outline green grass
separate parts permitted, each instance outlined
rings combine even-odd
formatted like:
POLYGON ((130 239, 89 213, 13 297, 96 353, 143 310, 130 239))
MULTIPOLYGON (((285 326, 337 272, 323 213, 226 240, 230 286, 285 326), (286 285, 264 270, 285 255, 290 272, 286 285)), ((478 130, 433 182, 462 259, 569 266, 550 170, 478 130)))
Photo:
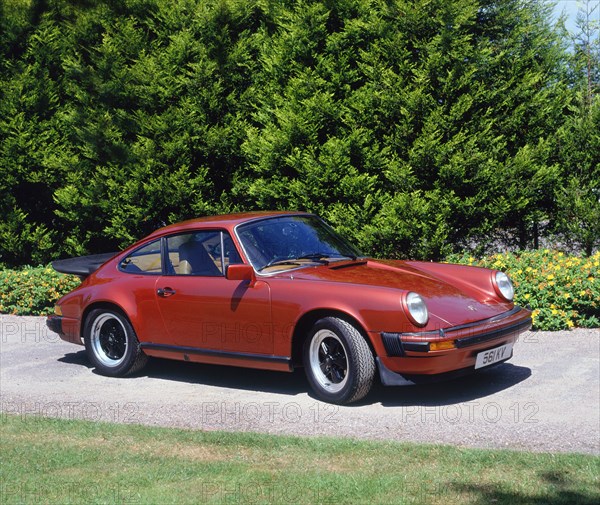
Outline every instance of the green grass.
POLYGON ((266 435, 194 431, 4 415, 0 415, 0 503, 68 504, 73 503, 135 504, 139 503, 300 504, 330 503, 335 504, 445 504, 450 503, 493 504, 596 504, 600 499, 600 458, 588 455, 566 454, 538 454, 510 451, 464 449, 445 446, 358 441, 347 439, 284 437, 266 435))

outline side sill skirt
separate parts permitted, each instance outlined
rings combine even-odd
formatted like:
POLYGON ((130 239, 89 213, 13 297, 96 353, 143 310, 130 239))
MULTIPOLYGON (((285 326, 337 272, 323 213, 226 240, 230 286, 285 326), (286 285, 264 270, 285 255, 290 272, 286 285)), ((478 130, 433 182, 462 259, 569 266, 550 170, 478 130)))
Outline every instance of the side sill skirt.
POLYGON ((217 358, 235 359, 249 361, 268 363, 274 363, 288 366, 291 371, 293 369, 290 357, 247 353, 233 352, 182 346, 177 346, 164 344, 146 343, 140 343, 140 348, 164 352, 169 352, 187 355, 198 355, 217 358))

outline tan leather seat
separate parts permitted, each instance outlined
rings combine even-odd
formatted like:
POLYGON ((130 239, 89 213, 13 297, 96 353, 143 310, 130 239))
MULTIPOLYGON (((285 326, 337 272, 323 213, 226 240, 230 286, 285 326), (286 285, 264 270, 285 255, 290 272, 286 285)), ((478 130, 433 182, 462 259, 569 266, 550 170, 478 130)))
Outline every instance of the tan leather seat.
POLYGON ((188 260, 180 260, 179 266, 177 270, 179 274, 184 275, 191 275, 192 273, 192 267, 188 260))
POLYGON ((183 275, 193 275, 216 276, 222 275, 222 273, 216 265, 202 244, 191 240, 179 246, 179 273, 183 275))

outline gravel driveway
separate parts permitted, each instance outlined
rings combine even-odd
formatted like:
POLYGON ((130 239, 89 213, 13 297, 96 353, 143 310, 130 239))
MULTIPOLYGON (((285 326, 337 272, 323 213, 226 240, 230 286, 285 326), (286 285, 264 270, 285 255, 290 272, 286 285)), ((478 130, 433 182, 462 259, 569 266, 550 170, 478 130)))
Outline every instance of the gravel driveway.
POLYGON ((303 370, 289 374, 160 360, 155 360, 137 377, 116 379, 100 376, 91 369, 83 348, 64 342, 46 328, 44 318, 1 315, 0 320, 0 410, 5 413, 145 424, 209 430, 232 430, 301 435, 330 435, 372 439, 441 443, 472 447, 525 449, 534 451, 600 453, 600 330, 526 333, 515 347, 513 359, 501 366, 474 376, 436 385, 385 388, 377 384, 367 398, 355 405, 340 407, 320 402, 310 395, 303 370))

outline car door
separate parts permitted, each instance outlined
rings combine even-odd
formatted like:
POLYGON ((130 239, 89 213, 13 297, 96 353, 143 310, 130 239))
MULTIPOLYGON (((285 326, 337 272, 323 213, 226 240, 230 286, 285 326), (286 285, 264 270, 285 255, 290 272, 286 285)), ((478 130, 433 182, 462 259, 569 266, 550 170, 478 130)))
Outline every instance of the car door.
POLYGON ((219 350, 244 353, 271 354, 273 350, 271 325, 270 290, 267 283, 229 280, 225 277, 225 270, 229 264, 242 262, 228 233, 221 230, 198 230, 169 236, 163 239, 166 275, 161 276, 156 285, 156 295, 159 309, 172 345, 200 349, 219 350))
POLYGON ((125 287, 121 285, 120 292, 126 292, 135 302, 128 305, 129 309, 127 314, 135 328, 138 339, 142 342, 149 342, 163 344, 169 344, 169 337, 164 327, 163 321, 157 306, 156 286, 163 273, 161 249, 161 239, 156 239, 139 247, 122 259, 118 267, 121 272, 125 274, 118 282, 125 283, 125 287))

